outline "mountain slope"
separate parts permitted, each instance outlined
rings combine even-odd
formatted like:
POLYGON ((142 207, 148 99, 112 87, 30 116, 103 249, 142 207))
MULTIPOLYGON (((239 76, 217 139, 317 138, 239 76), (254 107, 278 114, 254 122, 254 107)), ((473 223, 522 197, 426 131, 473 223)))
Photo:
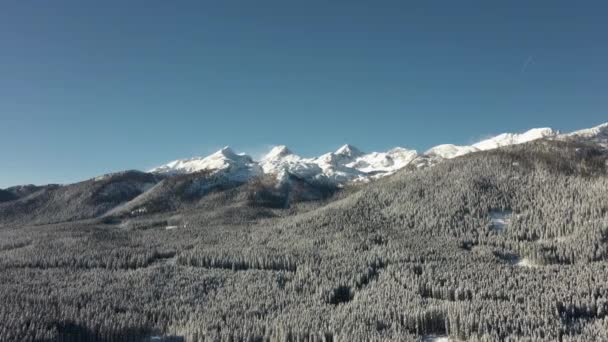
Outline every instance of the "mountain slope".
POLYGON ((137 171, 126 171, 99 177, 82 182, 63 186, 53 186, 45 187, 12 201, 0 203, 0 225, 9 225, 29 223, 40 224, 92 218, 97 217, 118 205, 133 199, 153 186, 158 180, 157 176, 137 171))
POLYGON ((520 144, 544 138, 548 138, 557 136, 560 133, 550 128, 535 128, 520 134, 504 133, 489 139, 483 140, 471 146, 479 150, 488 150, 506 146, 520 144))
POLYGON ((535 129, 519 134, 503 134, 470 146, 459 146, 447 144, 436 146, 423 154, 403 148, 395 148, 385 152, 365 153, 351 145, 344 145, 335 151, 313 158, 303 158, 295 154, 285 146, 276 146, 258 162, 244 154, 238 154, 228 147, 206 157, 177 160, 152 170, 153 174, 131 171, 101 176, 87 181, 69 185, 21 186, 0 190, 0 224, 19 223, 47 223, 100 217, 107 214, 125 217, 179 210, 201 208, 207 205, 211 199, 206 199, 207 195, 239 188, 233 192, 239 199, 253 206, 266 206, 274 208, 289 208, 296 202, 324 199, 334 194, 336 190, 352 183, 372 181, 395 173, 400 170, 413 171, 430 167, 471 153, 517 145, 537 140, 555 140, 589 144, 608 149, 608 123, 592 128, 561 135, 549 128, 535 129))
POLYGON ((474 152, 481 151, 477 148, 472 146, 459 146, 451 144, 443 144, 434 147, 428 150, 425 154, 431 156, 446 159, 450 159, 474 152))
MULTIPOLYGON (((426 341, 439 336, 460 341, 608 341, 608 238, 608 170, 606 150, 578 141, 542 140, 473 153, 441 162, 430 168, 399 171, 333 201, 303 210, 295 208, 273 215, 267 209, 242 205, 241 200, 273 183, 257 187, 267 179, 256 178, 233 189, 205 195, 224 206, 179 211, 157 217, 164 225, 151 225, 147 217, 134 217, 132 226, 121 223, 78 222, 0 230, 0 341, 61 341, 130 340, 159 340, 151 336, 178 335, 175 340, 252 341, 426 341), (497 216, 505 223, 498 229, 494 223, 497 216)), ((196 173, 171 177, 185 184, 196 173)), ((420 155, 405 168, 426 157, 420 155)))
POLYGON ((562 136, 562 139, 566 139, 585 142, 599 145, 605 148, 608 148, 608 123, 604 123, 595 127, 587 129, 579 130, 562 136))
POLYGON ((16 200, 18 197, 13 193, 9 191, 0 189, 0 203, 5 202, 16 200))

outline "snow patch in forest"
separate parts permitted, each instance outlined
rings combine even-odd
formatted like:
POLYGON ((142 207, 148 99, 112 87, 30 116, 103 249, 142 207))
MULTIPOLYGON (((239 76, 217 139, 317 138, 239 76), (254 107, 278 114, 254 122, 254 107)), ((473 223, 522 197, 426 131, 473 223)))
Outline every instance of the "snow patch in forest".
POLYGON ((530 260, 531 259, 525 258, 518 258, 515 263, 515 266, 529 268, 534 268, 539 266, 530 260))
POLYGON ((508 210, 504 210, 506 211, 491 211, 490 214, 490 221, 492 228, 500 232, 504 231, 510 222, 511 221, 512 211, 508 210))
POLYGON ((520 257, 519 255, 509 252, 505 252, 495 251, 494 254, 497 258, 507 263, 508 265, 518 267, 533 268, 540 267, 540 265, 536 263, 532 260, 526 257, 520 257))
POLYGON ((442 335, 426 335, 422 337, 422 342, 449 342, 450 340, 448 336, 442 335))
POLYGON ((147 213, 147 209, 146 207, 142 207, 137 209, 136 209, 130 212, 132 213, 129 213, 133 216, 137 215, 141 215, 147 213))

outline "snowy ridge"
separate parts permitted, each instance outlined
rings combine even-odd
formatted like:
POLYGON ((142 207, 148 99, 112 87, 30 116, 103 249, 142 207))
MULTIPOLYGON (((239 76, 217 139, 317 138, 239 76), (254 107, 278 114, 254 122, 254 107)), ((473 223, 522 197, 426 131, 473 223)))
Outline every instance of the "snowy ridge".
POLYGON ((416 151, 399 148, 395 148, 386 152, 374 152, 367 154, 362 152, 354 146, 346 144, 334 152, 327 153, 316 158, 303 158, 294 154, 284 146, 278 146, 272 149, 267 155, 263 157, 260 163, 265 173, 276 174, 282 181, 289 173, 307 179, 328 181, 332 183, 342 183, 352 181, 365 181, 392 173, 404 167, 418 156, 416 151))
POLYGON ((470 153, 479 151, 481 149, 471 146, 459 146, 451 144, 443 144, 434 147, 428 150, 425 154, 446 159, 450 159, 464 155, 470 153))
POLYGON ((550 128, 535 128, 520 134, 504 133, 492 138, 484 140, 472 145, 475 148, 479 150, 488 150, 506 146, 520 144, 544 138, 556 137, 560 133, 550 128))
POLYGON ((608 122, 600 125, 587 129, 578 130, 563 136, 563 139, 574 139, 592 143, 598 144, 608 149, 608 122))
POLYGON ((418 155, 416 151, 398 147, 390 150, 384 153, 374 152, 369 154, 363 155, 347 165, 347 166, 355 168, 363 172, 370 173, 392 173, 406 166, 415 159, 418 155))
POLYGON ((252 177, 262 173, 261 167, 248 155, 235 153, 230 147, 225 147, 220 150, 206 157, 199 157, 182 160, 176 160, 162 166, 149 170, 153 173, 166 174, 184 174, 197 172, 206 170, 214 172, 224 171, 229 179, 235 181, 246 181, 252 177))
POLYGON ((423 154, 419 154, 414 150, 399 147, 383 152, 365 153, 353 146, 346 144, 335 151, 311 158, 304 158, 295 154, 284 145, 276 146, 258 161, 245 154, 237 154, 231 148, 226 147, 206 157, 177 160, 151 170, 150 172, 169 175, 191 173, 206 170, 213 173, 222 172, 231 180, 244 182, 252 177, 264 174, 274 175, 280 183, 289 181, 290 175, 308 180, 340 185, 350 182, 365 182, 389 175, 409 165, 416 168, 432 165, 446 159, 451 159, 471 153, 524 143, 540 139, 578 140, 598 144, 608 149, 608 123, 563 135, 550 128, 535 128, 522 133, 504 133, 469 146, 463 146, 444 144, 433 147, 423 154))

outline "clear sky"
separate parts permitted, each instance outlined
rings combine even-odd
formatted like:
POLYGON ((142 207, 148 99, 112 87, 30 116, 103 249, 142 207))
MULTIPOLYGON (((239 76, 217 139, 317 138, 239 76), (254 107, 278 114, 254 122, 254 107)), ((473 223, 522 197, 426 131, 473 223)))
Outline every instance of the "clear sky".
POLYGON ((440 143, 467 144, 489 135, 546 126, 566 131, 593 126, 608 121, 608 1, 442 1, 276 0, 177 1, 141 0, 66 1, 2 0, 0 4, 0 187, 26 183, 72 182, 108 172, 129 169, 146 169, 178 158, 205 155, 225 145, 256 155, 275 144, 284 144, 300 155, 311 156, 330 151, 348 142, 365 151, 384 150, 398 145, 423 151, 440 143))

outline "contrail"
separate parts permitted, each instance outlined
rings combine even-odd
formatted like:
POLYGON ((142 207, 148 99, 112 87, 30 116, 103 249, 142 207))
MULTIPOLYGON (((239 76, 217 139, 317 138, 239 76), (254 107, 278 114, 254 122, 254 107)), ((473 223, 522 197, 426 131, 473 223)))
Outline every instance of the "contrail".
POLYGON ((521 69, 520 73, 524 73, 526 70, 528 66, 533 60, 533 56, 531 55, 530 55, 525 62, 521 69))

